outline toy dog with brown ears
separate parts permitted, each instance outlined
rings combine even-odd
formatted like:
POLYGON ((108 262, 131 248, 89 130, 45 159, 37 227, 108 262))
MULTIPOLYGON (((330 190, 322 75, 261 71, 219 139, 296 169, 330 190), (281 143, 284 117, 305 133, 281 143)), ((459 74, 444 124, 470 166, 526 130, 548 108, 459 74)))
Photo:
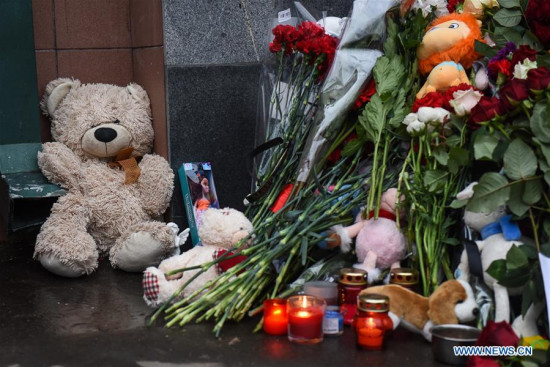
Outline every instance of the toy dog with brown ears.
POLYGON ((359 294, 382 294, 390 298, 390 310, 389 315, 393 322, 394 329, 401 324, 408 329, 422 334, 430 342, 432 338, 431 329, 434 325, 445 324, 455 324, 473 321, 479 312, 472 289, 467 282, 458 280, 450 280, 441 284, 430 297, 424 297, 410 290, 398 285, 390 285, 371 287, 364 290, 359 294))

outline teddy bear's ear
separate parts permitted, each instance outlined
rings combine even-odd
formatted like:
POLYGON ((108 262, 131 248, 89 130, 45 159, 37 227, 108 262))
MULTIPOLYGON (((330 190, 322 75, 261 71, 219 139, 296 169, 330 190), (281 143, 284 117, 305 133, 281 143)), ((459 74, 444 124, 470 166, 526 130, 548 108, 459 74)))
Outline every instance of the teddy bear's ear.
POLYGON ((429 306, 428 315, 429 319, 436 325, 445 324, 458 324, 458 319, 455 313, 455 307, 458 301, 463 301, 468 297, 464 288, 457 280, 450 280, 441 284, 429 298, 428 301, 429 306))
POLYGON ((41 109, 45 115, 53 116, 53 114, 64 97, 69 93, 71 89, 78 87, 80 85, 80 81, 76 79, 66 78, 58 78, 48 83, 44 95, 40 104, 41 109))
POLYGON ((144 103, 149 106, 150 102, 150 101, 146 91, 139 85, 135 83, 130 83, 126 88, 129 94, 140 103, 144 103))

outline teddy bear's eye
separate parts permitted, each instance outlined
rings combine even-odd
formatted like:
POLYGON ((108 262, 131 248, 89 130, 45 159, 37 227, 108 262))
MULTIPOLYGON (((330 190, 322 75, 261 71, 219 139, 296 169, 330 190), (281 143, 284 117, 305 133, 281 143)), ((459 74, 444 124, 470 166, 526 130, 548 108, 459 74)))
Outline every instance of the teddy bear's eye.
POLYGON ((120 123, 119 119, 117 119, 112 123, 119 124, 120 124, 120 123))
POLYGON ((459 27, 459 24, 457 23, 451 23, 448 28, 454 29, 459 27))

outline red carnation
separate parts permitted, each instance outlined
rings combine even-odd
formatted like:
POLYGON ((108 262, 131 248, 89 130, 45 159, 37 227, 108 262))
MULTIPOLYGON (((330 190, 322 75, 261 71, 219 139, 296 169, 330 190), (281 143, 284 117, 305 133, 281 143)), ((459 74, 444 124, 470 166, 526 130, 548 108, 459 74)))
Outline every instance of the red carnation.
POLYGON ((295 45, 294 43, 298 40, 300 34, 296 28, 292 26, 288 25, 278 25, 272 30, 272 34, 275 36, 273 41, 270 45, 270 51, 275 53, 280 52, 284 47, 284 52, 286 55, 290 54, 294 51, 295 45))
POLYGON ((358 138, 356 133, 352 131, 345 139, 329 156, 327 159, 329 163, 334 164, 336 164, 341 158, 342 149, 350 142, 355 140, 358 138))
POLYGON ((550 69, 543 67, 537 67, 539 68, 529 70, 527 74, 527 85, 530 90, 535 91, 540 91, 548 89, 550 85, 550 69))
POLYGON ((488 66, 489 74, 489 75, 495 78, 498 77, 499 72, 500 73, 508 77, 510 77, 511 76, 513 71, 512 64, 509 59, 502 59, 489 62, 488 66))
MULTIPOLYGON (((499 99, 495 97, 488 98, 490 97, 483 96, 480 100, 478 104, 472 108, 470 115, 469 123, 479 124, 488 121, 492 119, 497 115, 502 116, 505 111, 499 99)), ((473 124, 472 127, 476 127, 473 124)))
POLYGON ((365 87, 362 92, 358 97, 354 105, 355 109, 359 109, 364 105, 371 100, 371 98, 376 92, 376 84, 373 77, 370 80, 365 87))
POLYGON ((534 61, 536 57, 536 50, 533 49, 526 45, 520 45, 518 49, 514 52, 512 58, 511 65, 512 69, 517 63, 521 63, 522 62, 527 58, 532 61, 534 61))
POLYGON ((509 111, 514 109, 520 102, 529 98, 529 89, 527 84, 527 80, 514 78, 510 80, 499 89, 499 93, 504 108, 509 111))
POLYGON ((412 107, 412 112, 416 113, 420 107, 441 107, 449 110, 450 108, 449 101, 444 94, 436 91, 437 92, 431 92, 427 94, 422 98, 415 100, 415 101, 412 107))

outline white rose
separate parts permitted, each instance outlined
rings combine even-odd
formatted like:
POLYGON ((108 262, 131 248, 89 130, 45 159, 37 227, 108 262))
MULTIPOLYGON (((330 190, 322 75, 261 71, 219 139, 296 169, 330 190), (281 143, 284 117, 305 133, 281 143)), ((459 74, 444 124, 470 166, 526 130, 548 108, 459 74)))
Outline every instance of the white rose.
POLYGON ((426 123, 430 123, 430 125, 437 126, 446 121, 450 117, 450 113, 446 110, 442 108, 438 107, 435 108, 431 107, 420 107, 417 113, 419 121, 426 123))
POLYGON ((453 93, 453 99, 448 102, 453 108, 455 112, 458 116, 464 116, 470 113, 472 108, 477 105, 483 94, 473 89, 466 90, 458 90, 453 93))
POLYGON ((419 121, 417 117, 418 117, 416 113, 409 113, 405 118, 403 122, 403 124, 407 126, 406 130, 409 134, 414 135, 424 130, 426 125, 423 122, 419 121))
POLYGON ((514 72, 513 74, 514 78, 521 79, 527 79, 527 74, 529 70, 538 68, 537 67, 537 65, 536 61, 532 61, 527 58, 520 63, 517 63, 514 68, 514 72))

